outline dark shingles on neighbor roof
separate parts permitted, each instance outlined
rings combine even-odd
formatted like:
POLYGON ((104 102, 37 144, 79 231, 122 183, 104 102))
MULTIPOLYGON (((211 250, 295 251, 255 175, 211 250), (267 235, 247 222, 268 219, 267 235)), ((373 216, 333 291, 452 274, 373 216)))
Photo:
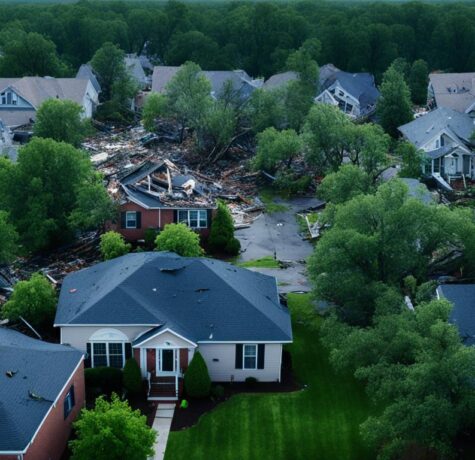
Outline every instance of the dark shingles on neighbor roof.
POLYGON ((401 133, 413 144, 417 147, 422 147, 443 130, 445 129, 457 137, 458 137, 461 143, 468 143, 471 135, 474 130, 475 126, 472 118, 468 115, 460 113, 448 108, 441 107, 398 128, 401 133))
POLYGON ((80 361, 82 357, 82 353, 66 346, 48 343, 33 339, 15 331, 0 326, 0 451, 21 451, 27 446, 46 414, 80 361), (39 401, 31 398, 29 391, 45 399, 39 401), (11 378, 6 375, 8 371, 16 372, 11 378))
POLYGON ((244 341, 248 340, 289 341, 292 337, 289 312, 280 304, 275 278, 233 266, 227 263, 207 258, 183 258, 171 253, 154 253, 146 252, 126 255, 71 274, 65 278, 60 295, 55 324, 60 325, 91 324, 141 324, 153 326, 163 326, 182 331, 182 335, 194 342, 211 340, 220 341, 244 341))
POLYGON ((447 284, 445 285, 440 285, 437 289, 439 296, 445 298, 453 304, 453 308, 448 321, 457 326, 460 335, 465 345, 475 345, 475 284, 447 284))

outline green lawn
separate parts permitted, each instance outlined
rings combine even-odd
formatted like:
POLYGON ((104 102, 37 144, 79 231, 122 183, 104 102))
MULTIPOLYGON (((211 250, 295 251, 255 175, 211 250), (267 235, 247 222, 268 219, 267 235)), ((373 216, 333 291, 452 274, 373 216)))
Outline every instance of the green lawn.
MULTIPOLYGON (((170 432, 165 460, 313 460, 373 459, 373 453, 364 446, 359 434, 359 425, 368 415, 369 407, 363 388, 351 377, 344 378, 335 374, 328 361, 328 354, 322 347, 318 338, 319 320, 314 320, 313 326, 294 323, 294 342, 290 347, 296 374, 300 382, 309 385, 306 390, 292 393, 241 395, 235 396, 210 413, 203 416, 195 427, 179 432, 170 432)), ((308 313, 310 306, 308 295, 294 295, 289 296, 289 304, 292 311, 308 313)))
POLYGON ((243 262, 239 262, 237 265, 240 267, 248 268, 252 267, 265 268, 280 268, 279 262, 271 256, 266 256, 259 259, 256 259, 243 262))

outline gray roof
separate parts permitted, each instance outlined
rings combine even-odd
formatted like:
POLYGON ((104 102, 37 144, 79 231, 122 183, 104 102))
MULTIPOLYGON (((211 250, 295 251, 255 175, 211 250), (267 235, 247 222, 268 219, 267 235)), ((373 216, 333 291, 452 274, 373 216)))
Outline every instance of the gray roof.
POLYGON ((155 252, 129 254, 68 275, 63 282, 55 321, 55 325, 96 324, 106 325, 121 324, 138 324, 171 328, 195 343, 199 341, 289 341, 292 337, 290 317, 287 309, 280 304, 275 278, 237 267, 221 261, 204 258, 184 258, 171 253, 155 252))
POLYGON ((445 298, 454 305, 448 321, 457 326, 460 335, 465 345, 475 345, 475 284, 447 284, 438 286, 437 291, 440 296, 445 298))
MULTIPOLYGON (((242 70, 226 71, 218 70, 220 71, 213 70, 211 71, 202 71, 202 74, 210 81, 211 87, 211 94, 215 97, 219 97, 223 90, 225 83, 229 81, 231 82, 233 90, 238 93, 243 99, 247 99, 258 86, 246 72, 242 70)), ((159 92, 164 92, 168 84, 180 69, 180 66, 155 66, 152 78, 152 91, 159 92)))
POLYGON ((271 90, 279 88, 284 86, 293 81, 297 81, 299 77, 297 72, 291 71, 280 73, 273 75, 266 80, 263 86, 264 89, 271 90))
POLYGON ((128 54, 124 57, 126 67, 133 80, 141 87, 143 88, 150 84, 150 79, 146 75, 140 59, 137 55, 133 54, 128 54))
POLYGON ((443 107, 452 109, 457 111, 463 113, 475 102, 475 71, 468 73, 433 73, 429 75, 429 81, 432 88, 437 107, 443 107))
POLYGON ((87 64, 82 64, 79 69, 76 75, 76 78, 81 79, 89 79, 97 93, 101 93, 101 87, 93 70, 91 65, 89 63, 87 64))
POLYGON ((43 419, 81 359, 82 353, 70 347, 39 341, 12 330, 0 326, 0 451, 21 451, 28 445, 43 419), (30 397, 29 392, 41 396, 43 400, 37 400, 30 397), (15 372, 14 376, 9 378, 6 374, 9 370, 15 372))
POLYGON ((425 204, 434 204, 434 198, 428 189, 426 185, 422 183, 418 180, 413 178, 400 178, 406 184, 409 190, 408 194, 410 197, 415 198, 419 200, 425 204))
POLYGON ((454 136, 456 141, 458 140, 461 145, 470 143, 470 139, 475 127, 473 119, 469 115, 460 113, 448 108, 440 107, 433 111, 406 124, 399 127, 399 131, 416 147, 422 147, 441 132, 445 129, 454 136))

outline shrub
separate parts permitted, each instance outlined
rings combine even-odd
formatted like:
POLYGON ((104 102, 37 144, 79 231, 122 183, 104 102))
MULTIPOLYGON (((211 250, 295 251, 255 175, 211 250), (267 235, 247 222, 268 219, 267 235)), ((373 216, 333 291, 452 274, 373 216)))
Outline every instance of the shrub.
POLYGON ((228 241, 227 245, 226 243, 225 251, 228 255, 235 256, 239 254, 241 247, 240 241, 236 238, 231 239, 233 240, 228 241))
POLYGON ((86 388, 90 394, 104 394, 109 396, 114 392, 121 393, 122 389, 122 384, 123 374, 121 369, 109 367, 98 367, 96 368, 91 368, 85 369, 85 378, 86 388))
POLYGON ((417 286, 417 282, 416 278, 412 275, 409 275, 405 277, 403 281, 404 283, 405 292, 411 297, 412 297, 416 294, 417 286))
POLYGON ((157 230, 153 228, 147 228, 144 233, 144 236, 145 246, 147 250, 153 250, 154 248, 156 238, 158 234, 157 230))
POLYGON ((415 299, 417 304, 424 303, 422 302, 427 302, 433 299, 437 285, 437 281, 432 280, 421 284, 417 289, 416 297, 415 299))
POLYGON ((200 245, 199 239, 199 235, 182 223, 167 224, 164 229, 156 238, 155 242, 157 251, 170 251, 184 257, 199 257, 203 255, 203 250, 200 245))
POLYGON ((214 385, 211 389, 211 394, 214 398, 219 399, 223 398, 224 396, 225 390, 223 386, 221 385, 214 385))
POLYGON ((100 236, 100 249, 102 256, 104 260, 109 260, 126 254, 131 250, 131 245, 126 243, 122 235, 114 231, 110 231, 100 236))
POLYGON ((257 384, 258 380, 257 378, 250 376, 245 379, 246 386, 247 385, 249 387, 253 387, 257 384))
POLYGON ((224 203, 218 201, 218 208, 215 216, 212 222, 208 243, 211 251, 216 252, 223 252, 232 255, 238 255, 240 248, 240 243, 234 236, 234 223, 230 211, 224 203))
POLYGON ((126 362, 123 372, 123 384, 125 388, 129 393, 134 394, 140 393, 142 389, 142 379, 141 372, 139 366, 137 362, 134 358, 129 358, 126 362))
POLYGON ((307 176, 298 177, 295 173, 290 170, 285 170, 277 172, 276 179, 273 184, 276 188, 286 195, 291 195, 299 193, 306 191, 309 187, 311 183, 311 177, 307 175, 307 176))
POLYGON ((203 398, 210 395, 211 382, 206 364, 202 356, 199 351, 195 351, 194 355, 185 374, 184 381, 184 385, 186 392, 190 397, 197 398, 203 398))

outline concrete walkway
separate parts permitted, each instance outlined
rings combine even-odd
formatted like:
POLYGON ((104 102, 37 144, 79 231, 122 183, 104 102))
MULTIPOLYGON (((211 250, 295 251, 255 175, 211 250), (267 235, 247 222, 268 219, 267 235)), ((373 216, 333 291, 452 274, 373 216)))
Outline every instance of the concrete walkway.
POLYGON ((171 403, 159 403, 158 406, 152 428, 158 432, 156 442, 154 447, 155 451, 155 456, 150 458, 149 460, 163 460, 164 458, 166 447, 175 408, 175 404, 171 403))

